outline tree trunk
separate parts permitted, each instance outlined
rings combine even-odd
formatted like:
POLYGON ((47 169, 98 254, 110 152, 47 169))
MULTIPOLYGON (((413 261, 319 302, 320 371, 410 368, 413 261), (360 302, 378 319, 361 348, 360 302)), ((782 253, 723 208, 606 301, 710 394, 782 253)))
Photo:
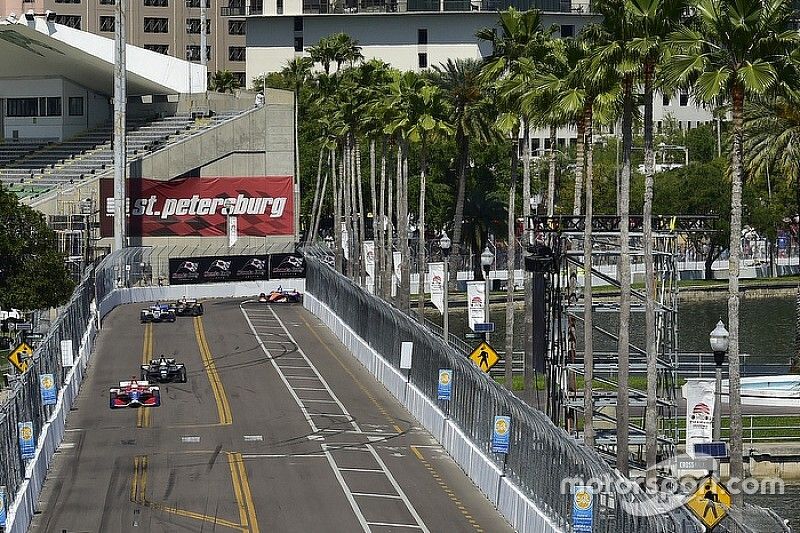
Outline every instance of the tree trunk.
POLYGON ((345 224, 348 237, 347 244, 347 249, 348 253, 346 270, 348 278, 353 279, 355 274, 353 268, 355 258, 353 252, 353 244, 356 238, 353 231, 352 202, 353 195, 352 194, 352 168, 351 166, 352 160, 350 156, 351 148, 349 138, 345 143, 342 157, 344 168, 343 176, 344 180, 344 202, 345 224))
POLYGON ((426 266, 425 215, 426 177, 426 139, 423 137, 421 144, 421 162, 419 204, 419 212, 418 229, 419 235, 417 252, 418 256, 418 312, 420 322, 424 322, 425 288, 426 266))
POLYGON ((643 238, 645 277, 645 334, 647 369, 647 388, 645 422, 646 444, 646 459, 647 467, 646 478, 648 489, 656 490, 657 435, 657 357, 655 323, 655 280, 653 247, 652 218, 655 158, 653 147, 653 76, 654 66, 652 62, 646 62, 644 70, 644 146, 645 184, 643 210, 643 238))
POLYGON ((318 227, 318 222, 315 217, 321 203, 322 203, 321 192, 322 171, 325 149, 321 148, 319 153, 318 170, 316 178, 315 193, 313 203, 310 225, 306 240, 306 245, 309 245, 316 240, 316 230, 318 227))
POLYGON ((458 266, 457 262, 460 258, 461 252, 462 230, 465 199, 466 179, 467 168, 469 163, 469 140, 460 129, 456 133, 456 144, 458 151, 458 181, 453 230, 452 252, 450 256, 450 260, 449 271, 456 273, 451 278, 450 284, 452 289, 456 288, 457 281, 457 270, 458 266))
POLYGON ((554 199, 556 188, 555 184, 556 178, 556 167, 557 133, 556 125, 551 125, 549 133, 550 135, 550 146, 549 165, 548 180, 547 203, 547 216, 551 218, 554 214, 555 201, 554 199))
POLYGON ((373 239, 374 245, 373 273, 374 293, 380 295, 380 287, 381 283, 377 275, 380 269, 382 254, 381 248, 383 227, 382 208, 378 199, 376 158, 376 141, 373 137, 370 141, 370 186, 372 210, 373 239))
POLYGON ((584 152, 584 141, 586 125, 585 124, 585 109, 583 115, 577 122, 576 164, 575 169, 575 186, 573 206, 573 216, 579 216, 581 212, 581 203, 583 195, 583 174, 584 152))
POLYGON ((593 447, 594 443, 593 414, 593 338, 592 291, 592 227, 593 205, 593 155, 592 132, 592 106, 591 101, 587 106, 585 113, 586 133, 586 148, 585 221, 584 244, 584 297, 584 442, 589 447, 593 447))
POLYGON ((620 181, 620 254, 617 265, 620 284, 620 301, 618 347, 618 361, 619 367, 617 409, 617 468, 624 477, 629 476, 629 351, 631 290, 630 267, 629 217, 631 165, 633 97, 632 90, 632 75, 626 75, 624 80, 622 129, 623 141, 623 157, 620 181))
POLYGON ((330 152, 332 183, 332 189, 334 209, 333 216, 333 226, 335 257, 335 267, 337 272, 343 272, 343 254, 342 223, 340 207, 340 193, 341 189, 340 182, 341 173, 336 171, 338 170, 336 154, 336 148, 331 148, 330 152))
POLYGON ((507 294, 506 317, 505 362, 505 387, 509 390, 513 390, 513 358, 514 338, 513 334, 514 326, 514 283, 516 242, 515 235, 515 209, 516 187, 518 168, 518 153, 519 133, 516 128, 513 133, 512 146, 512 159, 508 206, 508 233, 507 256, 507 294))
POLYGON ((355 165, 356 173, 355 173, 359 207, 357 220, 359 233, 359 237, 357 255, 359 258, 359 269, 362 286, 366 287, 366 257, 364 253, 364 243, 366 240, 366 214, 363 191, 363 184, 362 180, 360 143, 356 137, 355 144, 355 165))
POLYGON ((313 231, 315 237, 318 235, 321 216, 322 216, 328 178, 328 173, 326 173, 323 179, 322 184, 320 195, 320 201, 315 215, 313 231))
MULTIPOLYGON (((524 352, 524 360, 523 385, 529 402, 533 404, 536 387, 536 376, 533 352, 533 307, 531 297, 533 290, 532 274, 524 268, 522 272, 524 279, 524 340, 523 344, 524 352)), ((523 135, 523 207, 524 232, 523 247, 530 246, 532 241, 529 229, 529 218, 531 214, 531 179, 530 164, 531 154, 530 131, 530 122, 526 119, 523 123, 524 130, 523 135)))
MULTIPOLYGON (((744 90, 740 82, 734 82, 732 94, 733 135, 731 212, 730 239, 728 314, 729 326, 729 399, 730 421, 730 472, 731 478, 743 480, 742 438, 742 416, 740 392, 739 329, 739 286, 742 220, 742 186, 744 173, 742 155, 744 90)), ((733 494, 733 505, 741 507, 743 503, 743 496, 740 490, 733 494)))
POLYGON ((393 265, 393 244, 394 240, 393 203, 393 184, 391 176, 387 171, 387 139, 384 137, 381 150, 381 180, 386 183, 382 185, 382 190, 386 191, 385 199, 382 192, 381 203, 385 206, 384 213, 384 218, 387 227, 384 230, 384 253, 382 274, 383 278, 383 297, 388 298, 391 294, 391 288, 392 278, 394 270, 393 265))
POLYGON ((401 263, 401 276, 400 285, 398 288, 398 301, 400 309, 407 313, 409 312, 410 274, 410 254, 407 229, 408 227, 408 214, 407 191, 406 177, 407 159, 406 153, 407 149, 405 140, 400 139, 398 143, 398 153, 397 194, 398 210, 397 214, 398 226, 397 232, 400 244, 400 250, 402 254, 401 263))

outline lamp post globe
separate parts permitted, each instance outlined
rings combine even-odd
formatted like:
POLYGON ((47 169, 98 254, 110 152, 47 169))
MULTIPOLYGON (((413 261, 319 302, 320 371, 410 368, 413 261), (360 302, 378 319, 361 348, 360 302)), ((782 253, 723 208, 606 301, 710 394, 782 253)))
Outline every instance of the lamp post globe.
POLYGON ((720 442, 721 428, 722 394, 721 393, 721 379, 722 365, 729 346, 729 333, 726 329, 721 319, 717 324, 715 328, 710 334, 710 343, 714 356, 716 368, 714 417, 712 429, 712 439, 716 442, 720 442))
MULTIPOLYGON (((485 281, 484 302, 484 319, 486 322, 490 322, 489 315, 489 297, 490 293, 489 270, 495 258, 494 254, 490 251, 487 244, 480 257, 485 275, 484 277, 485 281)), ((486 336, 486 340, 488 340, 489 335, 487 332, 486 336)))

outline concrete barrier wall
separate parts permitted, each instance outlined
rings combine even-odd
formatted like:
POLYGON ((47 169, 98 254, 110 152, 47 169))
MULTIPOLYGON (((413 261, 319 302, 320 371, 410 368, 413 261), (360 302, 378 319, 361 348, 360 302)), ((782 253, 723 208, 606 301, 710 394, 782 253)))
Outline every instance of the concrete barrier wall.
POLYGON ((358 361, 362 363, 389 391, 442 445, 478 487, 517 531, 528 533, 562 533, 566 531, 565 527, 557 525, 540 509, 504 476, 502 472, 461 430, 452 420, 416 387, 408 382, 402 371, 395 368, 369 346, 323 303, 310 294, 304 294, 304 306, 321 320, 337 337, 358 361))

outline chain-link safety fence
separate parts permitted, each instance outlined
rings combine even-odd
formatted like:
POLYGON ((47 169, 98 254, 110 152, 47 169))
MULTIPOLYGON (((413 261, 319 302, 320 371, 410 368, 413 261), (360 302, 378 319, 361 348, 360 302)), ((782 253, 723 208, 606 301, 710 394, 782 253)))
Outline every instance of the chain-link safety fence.
MULTIPOLYGON (((594 485, 597 491, 595 533, 629 533, 698 532, 704 530, 683 505, 667 510, 653 497, 621 477, 598 453, 576 441, 562 429, 555 426, 547 416, 490 379, 459 351, 445 343, 424 326, 331 268, 327 250, 307 250, 306 291, 330 308, 349 328, 395 368, 399 368, 401 343, 408 340, 414 343, 414 363, 409 372, 409 381, 436 403, 439 369, 449 368, 453 370, 452 395, 446 407, 448 414, 486 455, 542 510, 564 529, 569 530, 573 501, 571 487, 578 485, 594 485), (505 458, 491 453, 492 428, 495 415, 511 415, 511 449, 505 458)), ((748 505, 737 514, 741 519, 727 518, 717 527, 724 531, 748 531, 771 532, 788 531, 777 516, 759 507, 748 505), (748 529, 758 524, 758 529, 748 529)))
POLYGON ((70 341, 73 349, 76 353, 89 326, 94 296, 94 278, 91 270, 86 273, 74 292, 68 304, 62 308, 57 318, 50 326, 45 337, 38 345, 28 363, 27 371, 10 378, 5 398, 0 406, 0 486, 5 486, 7 502, 12 502, 25 478, 26 461, 21 458, 18 437, 18 422, 33 422, 34 437, 38 440, 45 424, 57 406, 43 404, 40 389, 40 375, 52 374, 56 388, 62 390, 69 368, 62 365, 62 341, 70 341))

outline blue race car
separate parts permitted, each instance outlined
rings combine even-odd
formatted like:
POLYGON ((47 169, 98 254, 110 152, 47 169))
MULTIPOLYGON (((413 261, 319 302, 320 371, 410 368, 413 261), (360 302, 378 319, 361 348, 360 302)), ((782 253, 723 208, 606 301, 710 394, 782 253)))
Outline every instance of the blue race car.
POLYGON ((140 315, 141 323, 156 322, 176 322, 176 311, 174 307, 168 304, 155 303, 157 304, 153 305, 146 309, 142 309, 140 315))

